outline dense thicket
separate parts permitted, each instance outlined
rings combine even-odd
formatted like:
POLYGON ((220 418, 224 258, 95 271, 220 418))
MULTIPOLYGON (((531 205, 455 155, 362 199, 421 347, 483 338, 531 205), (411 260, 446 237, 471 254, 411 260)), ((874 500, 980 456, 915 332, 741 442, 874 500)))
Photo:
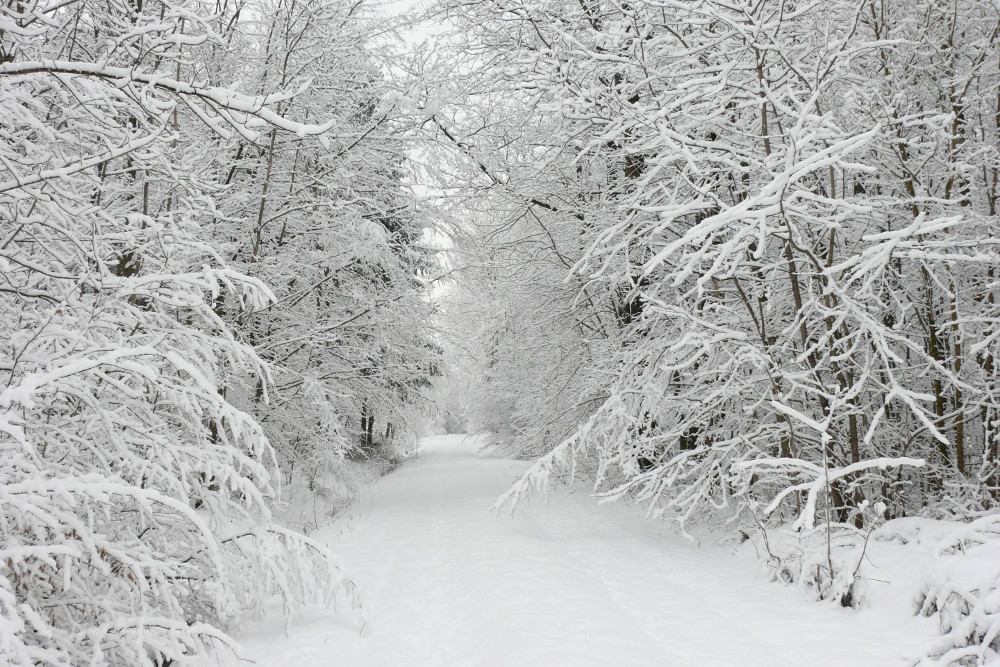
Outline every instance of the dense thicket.
POLYGON ((918 513, 972 515, 994 506, 1000 492, 997 372, 997 227, 1000 18, 992 4, 969 0, 792 2, 495 0, 444 4, 457 29, 452 42, 475 59, 462 78, 466 98, 435 113, 435 131, 462 156, 482 207, 469 215, 468 240, 487 259, 468 273, 472 286, 491 295, 480 315, 503 324, 484 329, 482 370, 489 399, 480 403, 479 422, 504 433, 518 451, 543 454, 516 492, 562 468, 589 466, 602 493, 647 500, 654 511, 687 521, 724 509, 747 520, 867 528, 879 520, 918 513))
POLYGON ((57 2, 0 3, 0 618, 0 661, 14 665, 197 664, 232 647, 224 628, 277 593, 289 607, 334 595, 345 585, 323 546, 269 523, 279 470, 315 473, 351 447, 372 446, 375 418, 400 426, 428 369, 430 350, 421 332, 425 306, 417 273, 425 259, 415 250, 418 233, 401 184, 402 148, 394 138, 393 117, 354 2, 83 1, 57 2))
POLYGON ((236 387, 237 400, 250 405, 289 472, 297 469, 312 478, 335 458, 346 454, 369 453, 406 435, 436 356, 425 321, 430 309, 421 283, 432 261, 419 244, 423 224, 403 185, 406 147, 400 137, 408 121, 394 103, 379 62, 369 52, 369 32, 380 27, 358 17, 359 3, 319 2, 265 2, 261 21, 243 20, 245 32, 233 40, 225 56, 242 81, 260 89, 301 90, 297 95, 279 103, 282 113, 298 118, 330 121, 322 143, 271 128, 255 141, 230 140, 219 146, 216 161, 219 177, 235 194, 222 201, 211 228, 233 265, 273 287, 277 302, 251 315, 234 313, 228 318, 268 363, 274 377, 269 389, 259 382, 249 393, 236 387))

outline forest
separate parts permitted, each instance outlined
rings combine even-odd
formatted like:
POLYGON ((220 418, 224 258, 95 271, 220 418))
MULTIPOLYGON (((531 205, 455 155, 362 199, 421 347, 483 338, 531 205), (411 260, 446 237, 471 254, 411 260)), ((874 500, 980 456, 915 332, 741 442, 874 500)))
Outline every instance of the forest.
MULTIPOLYGON (((497 503, 508 508, 565 480, 583 480, 601 500, 637 504, 685 534, 711 530, 759 541, 774 577, 845 608, 864 604, 860 562, 875 530, 918 520, 962 527, 939 547, 944 554, 1000 545, 1000 46, 1000 6, 988 0, 430 0, 405 4, 359 0, 0 0, 0 660, 13 665, 178 665, 240 654, 234 628, 278 599, 285 610, 356 596, 330 548, 280 517, 288 493, 324 494, 367 467, 392 468, 428 429, 488 434, 495 450, 533 463, 497 503)), ((1000 653, 1000 565, 972 587, 930 580, 915 611, 941 617, 941 638, 926 665, 983 664, 1000 653)))

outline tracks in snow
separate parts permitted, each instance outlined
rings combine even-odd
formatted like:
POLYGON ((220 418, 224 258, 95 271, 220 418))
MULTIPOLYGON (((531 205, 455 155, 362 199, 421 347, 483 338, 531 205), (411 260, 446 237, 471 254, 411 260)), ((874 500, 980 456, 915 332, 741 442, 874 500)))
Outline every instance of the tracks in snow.
POLYGON ((357 583, 366 608, 363 634, 330 612, 310 615, 285 638, 263 626, 244 640, 247 651, 259 665, 428 667, 521 666, 703 667, 741 665, 747 667, 888 667, 911 650, 903 630, 874 617, 803 600, 800 592, 760 580, 751 564, 715 547, 698 548, 668 533, 664 525, 647 521, 625 506, 597 506, 584 490, 555 489, 548 501, 523 504, 511 519, 490 512, 493 502, 527 466, 521 462, 477 456, 472 442, 451 436, 425 440, 423 455, 378 482, 369 502, 357 509, 346 531, 328 530, 330 542, 357 583))

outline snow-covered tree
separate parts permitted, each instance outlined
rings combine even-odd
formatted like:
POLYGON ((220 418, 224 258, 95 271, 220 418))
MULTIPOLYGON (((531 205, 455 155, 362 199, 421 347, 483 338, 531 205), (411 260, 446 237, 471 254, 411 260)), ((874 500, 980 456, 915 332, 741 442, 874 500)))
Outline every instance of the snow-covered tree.
MULTIPOLYGON (((511 323, 553 314, 563 327, 599 320, 604 326, 583 336, 589 353, 573 359, 586 384, 569 388, 572 401, 592 402, 585 419, 543 457, 525 482, 542 480, 558 466, 594 462, 599 490, 647 500, 655 510, 688 521, 718 507, 795 518, 806 529, 820 519, 847 527, 877 519, 863 510, 884 502, 887 517, 915 512, 945 495, 982 507, 996 500, 994 380, 997 245, 992 231, 996 122, 997 19, 983 3, 827 2, 530 2, 449 3, 447 11, 477 58, 468 106, 438 129, 465 159, 479 189, 508 204, 478 226, 484 257, 501 258, 499 284, 513 286, 535 260, 522 242, 510 256, 500 251, 529 228, 561 281, 531 285, 539 300, 512 299, 513 312, 490 334, 516 350, 562 347, 564 339, 552 325, 527 330, 511 323)), ((507 356, 519 377, 505 386, 537 408, 529 434, 564 410, 559 371, 514 354, 507 356)))
POLYGON ((269 382, 267 365, 214 308, 222 298, 248 315, 275 303, 275 294, 256 277, 234 270, 208 233, 218 212, 219 188, 211 181, 212 145, 204 138, 238 136, 258 147, 272 131, 306 137, 326 132, 331 125, 303 123, 284 112, 296 91, 238 90, 235 80, 208 81, 201 75, 211 56, 234 37, 241 7, 197 2, 22 2, 0 5, 0 323, 2 387, 0 391, 0 610, 0 652, 11 665, 193 664, 232 643, 223 631, 238 615, 279 593, 290 606, 325 598, 342 585, 324 547, 269 524, 268 499, 274 496, 274 453, 259 423, 218 391, 233 377, 269 382))
POLYGON ((266 394, 262 386, 240 398, 259 417, 289 473, 297 467, 312 476, 336 463, 337 457, 404 436, 413 406, 421 404, 420 384, 425 383, 432 357, 425 321, 430 309, 420 275, 430 269, 429 259, 419 247, 422 224, 403 186, 405 145, 400 138, 407 122, 393 101, 390 87, 367 43, 373 27, 358 3, 282 1, 261 3, 229 52, 227 66, 260 88, 305 89, 299 95, 282 103, 283 112, 302 118, 329 118, 331 138, 324 144, 272 129, 262 143, 230 141, 219 147, 216 174, 228 191, 213 228, 237 267, 271 285, 277 296, 276 303, 252 315, 233 313, 234 324, 272 366, 276 381, 266 394))
MULTIPOLYGON (((1000 20, 993 5, 971 0, 794 2, 505 0, 445 2, 442 11, 455 28, 450 43, 472 60, 450 80, 464 93, 435 108, 427 125, 466 167, 449 175, 476 195, 467 222, 470 292, 489 295, 478 350, 488 388, 480 405, 481 424, 500 431, 517 451, 539 459, 507 498, 543 485, 559 471, 587 472, 602 496, 646 501, 652 513, 691 523, 718 517, 767 530, 785 526, 804 547, 798 554, 778 554, 782 575, 802 580, 816 596, 858 604, 857 564, 838 560, 830 544, 837 536, 859 544, 881 520, 916 514, 970 518, 995 510, 999 496, 996 391, 998 249, 996 214, 1000 20)), ((932 594, 927 608, 944 619, 940 665, 955 656, 982 661, 996 648, 988 593, 979 592, 944 605, 932 594)))

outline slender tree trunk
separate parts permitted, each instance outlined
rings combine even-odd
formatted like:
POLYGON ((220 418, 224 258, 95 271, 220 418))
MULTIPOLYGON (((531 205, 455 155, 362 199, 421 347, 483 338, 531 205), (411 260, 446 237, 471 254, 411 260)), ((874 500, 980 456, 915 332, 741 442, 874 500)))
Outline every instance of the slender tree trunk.
POLYGON ((362 404, 361 413, 361 425, 362 447, 366 453, 371 453, 374 443, 373 433, 374 431, 374 415, 370 408, 369 404, 366 402, 362 404))

